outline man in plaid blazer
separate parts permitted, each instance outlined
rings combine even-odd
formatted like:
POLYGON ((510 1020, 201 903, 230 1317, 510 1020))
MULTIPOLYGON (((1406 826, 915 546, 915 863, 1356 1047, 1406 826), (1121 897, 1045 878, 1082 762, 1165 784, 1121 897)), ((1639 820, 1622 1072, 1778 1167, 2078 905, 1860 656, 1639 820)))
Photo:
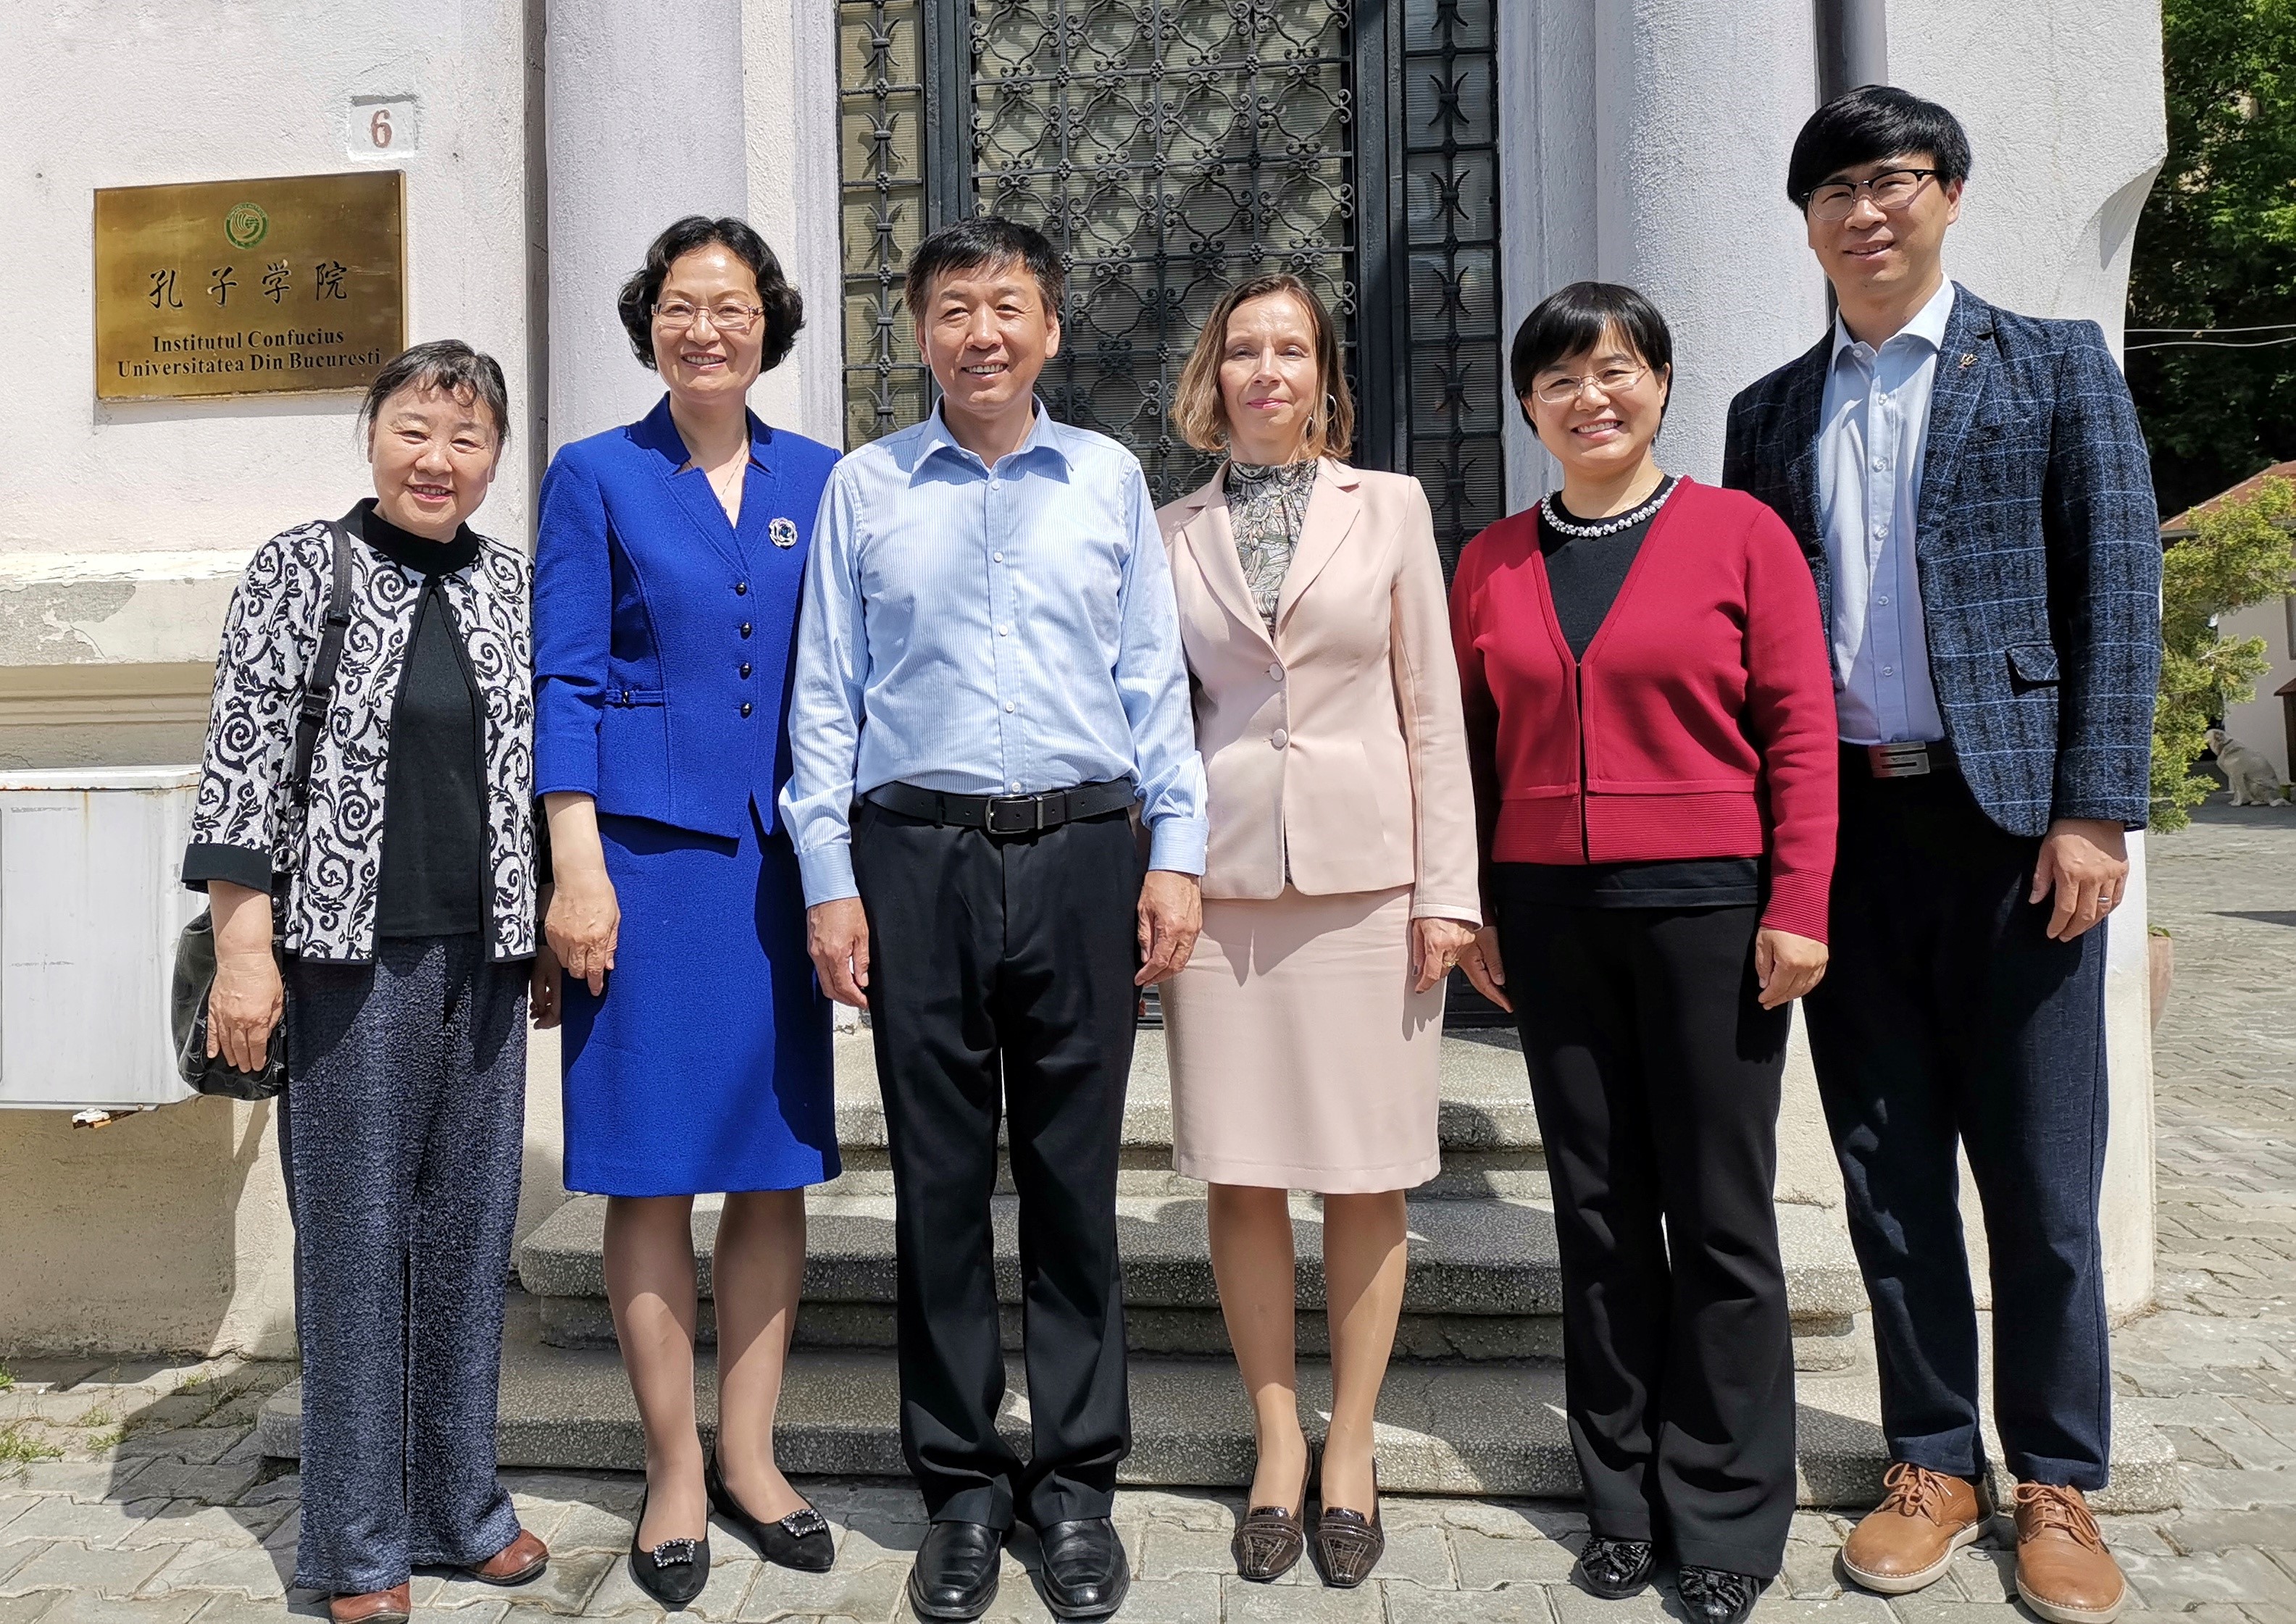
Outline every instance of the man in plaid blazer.
POLYGON ((2146 453, 2126 386, 2095 324, 2033 318, 1996 308, 1944 277, 1940 252, 1971 164, 1966 134, 1945 108, 1872 86, 1822 107, 1798 138, 1787 184, 1841 308, 1833 333, 1741 394, 1731 406, 1724 477, 1784 515, 1808 557, 1827 616, 1844 752, 1830 974, 1805 1005, 1813 1052, 1874 1322, 1890 1467, 1887 1497, 1845 1545, 1844 1565, 1868 1587, 1896 1594, 1928 1585, 1984 1527, 1977 1325, 1958 1216, 1956 1144, 1966 1150, 1986 1212, 1995 1313, 1995 1420, 2017 1494, 2020 1590, 2044 1619, 2103 1621, 2115 1616, 2126 1589, 2082 1498, 2108 1477, 2111 1388, 2097 1216, 2106 1140, 2103 931, 2127 875, 2124 831, 2144 824, 2159 644, 2160 548, 2146 453))

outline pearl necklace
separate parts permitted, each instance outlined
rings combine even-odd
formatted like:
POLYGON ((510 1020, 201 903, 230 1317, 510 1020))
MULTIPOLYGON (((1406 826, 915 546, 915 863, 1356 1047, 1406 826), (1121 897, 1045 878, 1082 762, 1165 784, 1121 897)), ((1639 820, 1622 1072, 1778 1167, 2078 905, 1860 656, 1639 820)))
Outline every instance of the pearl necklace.
POLYGON ((1541 498, 1539 509, 1543 521, 1559 534, 1574 538, 1593 538, 1616 534, 1650 519, 1662 507, 1680 483, 1678 477, 1669 477, 1649 499, 1636 509, 1609 520, 1591 524, 1574 523, 1560 518, 1554 492, 1541 498))

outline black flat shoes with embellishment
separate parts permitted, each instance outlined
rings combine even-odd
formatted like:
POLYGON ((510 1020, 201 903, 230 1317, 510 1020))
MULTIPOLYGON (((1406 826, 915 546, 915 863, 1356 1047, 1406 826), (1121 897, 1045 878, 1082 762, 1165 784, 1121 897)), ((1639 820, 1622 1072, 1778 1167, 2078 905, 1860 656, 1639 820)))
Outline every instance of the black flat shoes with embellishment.
POLYGON ((681 1609, 699 1596, 707 1585, 710 1562, 707 1532, 699 1539, 677 1538, 662 1541, 649 1549, 640 1546, 637 1529, 644 1527, 645 1503, 642 1501, 632 1538, 628 1559, 633 1578, 642 1589, 667 1609, 681 1609))
POLYGON ((827 1522, 810 1505, 770 1523, 758 1518, 742 1506, 725 1481, 714 1450, 707 1463, 705 1480, 709 1500, 718 1512, 742 1530, 768 1562, 801 1571, 818 1572, 830 1571, 834 1562, 833 1540, 827 1522))
POLYGON ((1655 1564, 1654 1547, 1651 1542, 1590 1535, 1580 1551, 1576 1563, 1579 1579, 1591 1593, 1608 1601, 1624 1599, 1640 1592, 1650 1581, 1655 1564))

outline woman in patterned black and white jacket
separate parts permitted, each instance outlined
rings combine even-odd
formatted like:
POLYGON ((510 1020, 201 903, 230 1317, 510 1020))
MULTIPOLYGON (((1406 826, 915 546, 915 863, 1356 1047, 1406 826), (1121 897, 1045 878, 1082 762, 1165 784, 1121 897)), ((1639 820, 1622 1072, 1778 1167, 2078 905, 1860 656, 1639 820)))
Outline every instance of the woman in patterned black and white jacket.
POLYGON ((340 1624, 406 1619, 411 1567, 443 1564, 499 1585, 537 1578, 548 1558, 496 1480, 494 1429, 504 1289, 521 1164, 527 1011, 537 938, 529 560, 521 549, 476 535, 463 522, 486 496, 508 433, 507 390, 494 360, 451 340, 413 348, 384 366, 360 411, 376 488, 340 521, 304 523, 260 545, 234 595, 226 622, 184 882, 209 893, 217 947, 209 1053, 256 1070, 283 1013, 291 1081, 277 1120, 296 1228, 304 1460, 296 1586, 325 1593, 340 1624), (348 584, 347 621, 303 795, 296 793, 297 716, 324 641, 340 531, 348 584), (285 986, 271 953, 275 922, 286 954, 285 986))

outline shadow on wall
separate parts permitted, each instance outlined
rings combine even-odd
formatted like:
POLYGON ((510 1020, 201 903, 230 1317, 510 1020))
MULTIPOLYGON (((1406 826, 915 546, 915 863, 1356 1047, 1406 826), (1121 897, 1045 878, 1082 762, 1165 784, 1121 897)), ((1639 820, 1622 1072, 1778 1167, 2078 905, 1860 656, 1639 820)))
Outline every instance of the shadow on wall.
POLYGON ((272 1106, 201 1098, 129 1117, 101 1130, 73 1129, 66 1111, 0 1110, 0 1349, 15 1356, 98 1352, 111 1356, 233 1351, 281 1358, 292 1353, 291 1235, 275 1150, 272 1106))

